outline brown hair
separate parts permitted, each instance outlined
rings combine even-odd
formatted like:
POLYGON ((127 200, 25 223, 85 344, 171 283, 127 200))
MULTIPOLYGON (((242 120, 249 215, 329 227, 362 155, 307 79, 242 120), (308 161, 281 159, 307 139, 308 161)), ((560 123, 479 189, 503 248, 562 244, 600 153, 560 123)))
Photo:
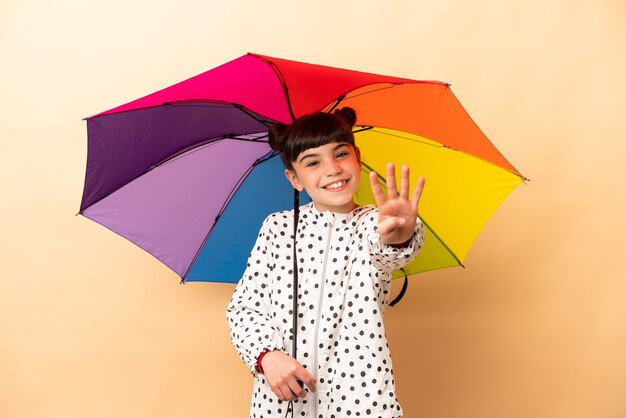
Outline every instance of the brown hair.
POLYGON ((280 122, 270 126, 268 134, 270 147, 279 153, 286 169, 293 170, 293 163, 301 152, 334 142, 347 142, 354 147, 355 143, 352 128, 356 120, 356 112, 351 108, 345 107, 332 113, 320 112, 302 116, 289 125, 280 122))

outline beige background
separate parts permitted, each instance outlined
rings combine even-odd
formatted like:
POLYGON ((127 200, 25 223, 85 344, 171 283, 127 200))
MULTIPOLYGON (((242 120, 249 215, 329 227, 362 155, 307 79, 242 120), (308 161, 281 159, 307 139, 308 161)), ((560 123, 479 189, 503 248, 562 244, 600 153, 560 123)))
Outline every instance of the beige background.
POLYGON ((338 1, 70 1, 0 0, 0 165, 2 200, 0 207, 2 270, 0 284, 0 418, 103 417, 246 417, 252 380, 230 346, 224 312, 233 287, 211 283, 182 285, 171 271, 130 243, 76 213, 80 202, 86 157, 86 128, 81 119, 187 78, 251 51, 275 56, 385 74, 450 82, 456 95, 494 143, 532 182, 517 189, 492 218, 470 253, 466 269, 451 269, 415 276, 403 303, 387 312, 388 334, 394 355, 400 399, 409 418, 626 418, 626 353, 625 210, 626 7, 622 1, 338 1))

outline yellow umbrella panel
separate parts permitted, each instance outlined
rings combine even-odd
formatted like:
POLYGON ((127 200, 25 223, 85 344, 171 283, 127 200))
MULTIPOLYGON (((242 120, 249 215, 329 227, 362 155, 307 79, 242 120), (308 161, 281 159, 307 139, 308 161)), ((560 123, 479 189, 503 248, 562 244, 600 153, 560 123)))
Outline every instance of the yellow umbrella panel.
POLYGON ((426 178, 427 184, 420 202, 420 216, 426 227, 425 244, 420 254, 405 270, 408 275, 440 268, 462 265, 472 244, 490 217, 504 200, 522 181, 520 177, 491 163, 441 145, 419 136, 388 129, 374 128, 355 133, 356 142, 361 151, 363 170, 360 189, 355 197, 359 204, 375 203, 369 185, 368 173, 373 170, 384 174, 387 161, 394 161, 397 167, 405 164, 411 167, 411 184, 415 185, 420 175, 426 178))

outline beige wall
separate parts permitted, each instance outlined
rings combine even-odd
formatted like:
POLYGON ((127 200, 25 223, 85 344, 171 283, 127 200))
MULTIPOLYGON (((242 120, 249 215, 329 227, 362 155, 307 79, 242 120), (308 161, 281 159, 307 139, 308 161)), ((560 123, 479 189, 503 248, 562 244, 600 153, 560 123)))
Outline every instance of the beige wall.
POLYGON ((623 117, 626 106, 626 8, 622 1, 359 1, 350 6, 341 1, 77 1, 0 1, 0 170, 3 196, 0 211, 2 270, 0 284, 0 418, 130 417, 246 417, 251 379, 230 346, 224 311, 233 287, 217 284, 180 284, 173 273, 139 249, 89 220, 77 216, 87 151, 83 118, 196 74, 249 51, 293 59, 386 74, 451 82, 456 95, 499 149, 532 181, 516 190, 493 217, 471 251, 465 269, 452 269, 415 276, 403 303, 388 312, 388 332, 394 355, 400 398, 409 417, 440 418, 622 418, 626 416, 626 286, 624 269, 626 222, 626 124, 623 117))

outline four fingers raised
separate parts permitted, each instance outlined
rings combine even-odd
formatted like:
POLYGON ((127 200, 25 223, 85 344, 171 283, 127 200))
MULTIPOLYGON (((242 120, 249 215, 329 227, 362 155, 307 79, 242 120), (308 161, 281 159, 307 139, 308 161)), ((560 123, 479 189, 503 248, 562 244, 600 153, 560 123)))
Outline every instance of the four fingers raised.
MULTIPOLYGON (((388 163, 386 167, 387 173, 386 183, 387 193, 387 197, 386 197, 380 184, 378 174, 373 171, 369 174, 372 192, 377 205, 380 206, 389 200, 400 198, 401 199, 409 199, 410 186, 410 170, 408 166, 402 166, 400 188, 399 194, 397 189, 395 175, 395 165, 392 163, 388 163)), ((420 177, 411 197, 411 201, 414 206, 417 206, 422 193, 425 181, 423 177, 420 177)))

